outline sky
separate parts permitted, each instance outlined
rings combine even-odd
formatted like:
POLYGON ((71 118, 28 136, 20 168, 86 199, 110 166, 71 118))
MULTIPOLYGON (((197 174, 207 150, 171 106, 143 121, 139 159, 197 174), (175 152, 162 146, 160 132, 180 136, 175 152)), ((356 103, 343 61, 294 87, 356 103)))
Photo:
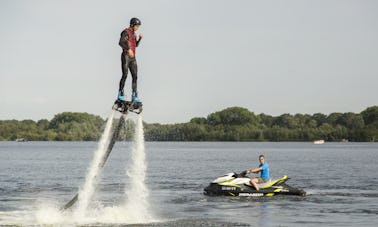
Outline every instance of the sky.
MULTIPOLYGON (((121 77, 120 48, 118 44, 121 31, 127 27, 131 17, 138 17, 142 22, 139 32, 145 35, 136 52, 138 67, 138 92, 144 106, 143 119, 149 123, 175 123, 186 122, 195 117, 205 117, 210 113, 234 106, 245 107, 257 114, 262 113, 277 116, 286 113, 305 113, 360 112, 367 107, 378 104, 378 1, 360 0, 267 0, 263 1, 245 0, 189 0, 185 1, 163 0, 149 1, 143 0, 123 1, 45 0, 0 0, 0 120, 13 119, 52 119, 55 114, 67 111, 74 112, 86 112, 107 118, 117 94, 119 81, 121 77)), ((130 73, 124 89, 130 98, 131 79, 130 73)))

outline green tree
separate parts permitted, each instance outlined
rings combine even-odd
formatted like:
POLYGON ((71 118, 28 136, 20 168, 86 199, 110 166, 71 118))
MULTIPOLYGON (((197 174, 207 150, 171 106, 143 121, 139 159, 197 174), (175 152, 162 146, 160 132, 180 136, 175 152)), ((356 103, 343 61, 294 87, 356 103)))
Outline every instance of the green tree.
POLYGON ((227 125, 235 125, 252 124, 256 124, 256 125, 260 123, 260 119, 252 112, 245 108, 237 107, 231 107, 221 111, 210 114, 207 118, 207 123, 210 125, 216 125, 220 124, 227 125))
POLYGON ((206 124, 207 122, 206 118, 200 117, 194 117, 196 118, 192 118, 190 121, 190 123, 197 124, 206 124))
POLYGON ((378 106, 371 106, 373 107, 368 107, 368 108, 361 112, 362 118, 363 116, 364 122, 367 126, 368 125, 374 124, 378 122, 378 106))
POLYGON ((312 119, 316 121, 317 125, 318 126, 319 126, 327 122, 327 115, 320 113, 316 113, 312 115, 312 119))
POLYGON ((347 113, 343 113, 336 121, 336 123, 350 129, 359 129, 363 128, 365 124, 364 121, 363 117, 359 114, 356 114, 349 112, 347 113))
POLYGON ((258 116, 261 120, 261 122, 264 126, 269 128, 273 126, 271 125, 273 125, 275 121, 275 117, 261 113, 261 114, 258 115, 258 116))
POLYGON ((53 130, 57 133, 56 140, 67 140, 71 141, 76 140, 82 141, 80 140, 98 140, 102 132, 104 125, 104 121, 101 117, 93 115, 86 113, 79 113, 65 112, 56 115, 51 121, 48 128, 53 130))
POLYGON ((340 118, 342 117, 342 113, 332 113, 329 115, 328 116, 326 120, 326 124, 327 123, 334 126, 338 124, 337 123, 339 119, 340 118))
POLYGON ((274 125, 279 127, 282 128, 294 129, 298 127, 299 126, 298 122, 292 115, 288 114, 283 114, 276 118, 274 125))

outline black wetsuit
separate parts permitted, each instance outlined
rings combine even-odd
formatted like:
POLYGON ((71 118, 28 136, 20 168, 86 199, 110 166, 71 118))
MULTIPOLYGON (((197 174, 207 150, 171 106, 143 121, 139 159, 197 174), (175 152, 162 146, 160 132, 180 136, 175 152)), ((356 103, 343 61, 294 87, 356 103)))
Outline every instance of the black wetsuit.
POLYGON ((135 32, 129 28, 126 28, 121 34, 119 44, 123 49, 123 51, 121 55, 122 71, 122 77, 119 84, 119 91, 123 91, 128 72, 128 70, 130 70, 132 77, 132 90, 133 92, 137 92, 137 77, 138 79, 137 72, 137 62, 135 56, 135 51, 137 46, 139 45, 140 39, 137 42, 135 32), (127 53, 129 49, 133 50, 134 54, 134 57, 130 57, 127 53))

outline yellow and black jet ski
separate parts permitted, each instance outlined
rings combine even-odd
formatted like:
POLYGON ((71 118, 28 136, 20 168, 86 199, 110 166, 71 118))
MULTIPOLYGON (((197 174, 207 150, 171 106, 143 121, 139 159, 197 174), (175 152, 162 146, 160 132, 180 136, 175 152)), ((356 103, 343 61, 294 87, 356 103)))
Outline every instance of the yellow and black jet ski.
POLYGON ((219 177, 210 183, 204 190, 205 195, 216 196, 220 195, 227 196, 236 196, 259 197, 267 196, 286 195, 290 195, 305 196, 306 192, 301 189, 294 188, 286 184, 286 181, 289 179, 286 175, 278 179, 271 179, 264 183, 258 184, 259 188, 258 192, 250 182, 250 178, 243 174, 231 173, 227 174, 219 177))

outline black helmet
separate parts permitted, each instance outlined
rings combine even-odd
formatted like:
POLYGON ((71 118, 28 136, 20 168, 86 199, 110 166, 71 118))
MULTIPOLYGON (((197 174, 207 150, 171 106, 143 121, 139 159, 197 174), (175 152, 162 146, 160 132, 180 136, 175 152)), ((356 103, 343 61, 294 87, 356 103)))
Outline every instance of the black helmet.
POLYGON ((139 25, 141 25, 141 21, 137 18, 131 18, 130 22, 130 26, 139 25))

